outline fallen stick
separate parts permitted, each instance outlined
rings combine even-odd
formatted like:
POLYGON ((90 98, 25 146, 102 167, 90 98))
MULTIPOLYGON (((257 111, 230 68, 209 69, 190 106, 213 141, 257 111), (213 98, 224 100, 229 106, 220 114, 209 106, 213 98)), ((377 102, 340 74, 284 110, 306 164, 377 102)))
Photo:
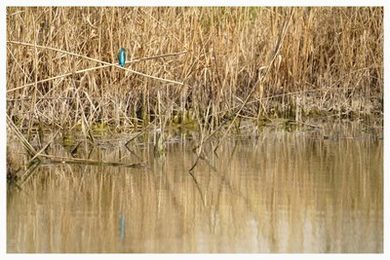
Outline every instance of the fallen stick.
POLYGON ((118 166, 130 168, 141 168, 146 167, 146 163, 126 163, 111 161, 107 161, 95 160, 79 158, 74 158, 62 157, 50 155, 41 154, 40 157, 44 157, 48 159, 44 162, 46 163, 52 163, 73 164, 82 164, 100 166, 118 166))

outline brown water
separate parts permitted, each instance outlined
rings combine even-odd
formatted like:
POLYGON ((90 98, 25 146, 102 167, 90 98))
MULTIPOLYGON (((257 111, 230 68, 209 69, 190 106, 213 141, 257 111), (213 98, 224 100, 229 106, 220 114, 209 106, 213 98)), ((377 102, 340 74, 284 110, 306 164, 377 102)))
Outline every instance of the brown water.
POLYGON ((155 159, 151 148, 134 148, 137 157, 120 145, 94 150, 91 154, 95 158, 135 162, 142 158, 151 166, 147 169, 132 169, 120 167, 73 165, 67 164, 41 165, 36 172, 23 186, 23 191, 9 190, 7 200, 7 252, 383 252, 383 142, 369 137, 325 139, 302 133, 275 133, 262 135, 257 139, 231 140, 223 143, 217 155, 209 153, 209 164, 202 160, 194 171, 198 186, 187 172, 196 158, 189 144, 170 144, 165 158, 155 159))

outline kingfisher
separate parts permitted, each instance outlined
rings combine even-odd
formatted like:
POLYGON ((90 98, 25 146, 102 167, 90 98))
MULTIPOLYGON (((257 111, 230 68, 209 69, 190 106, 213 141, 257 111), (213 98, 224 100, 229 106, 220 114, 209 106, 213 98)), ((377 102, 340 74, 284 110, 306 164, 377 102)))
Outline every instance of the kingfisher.
POLYGON ((126 66, 125 65, 126 57, 126 53, 124 48, 120 48, 118 57, 119 59, 119 65, 122 67, 126 66))

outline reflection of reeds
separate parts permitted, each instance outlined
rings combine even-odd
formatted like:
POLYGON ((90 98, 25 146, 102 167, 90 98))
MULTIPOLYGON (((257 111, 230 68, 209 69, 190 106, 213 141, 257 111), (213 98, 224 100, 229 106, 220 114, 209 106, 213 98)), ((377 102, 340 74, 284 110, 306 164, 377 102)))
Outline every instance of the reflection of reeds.
MULTIPOLYGON (((338 140, 314 138, 309 134, 265 133, 256 141, 246 139, 239 141, 222 143, 217 157, 211 152, 209 159, 218 171, 211 170, 202 160, 194 170, 202 193, 202 198, 190 175, 184 174, 196 158, 189 147, 170 143, 164 164, 157 160, 151 167, 154 174, 142 174, 145 169, 134 169, 71 165, 40 168, 37 176, 24 186, 26 192, 16 193, 9 197, 8 205, 13 205, 8 210, 8 252, 31 252, 194 252, 383 252, 383 143, 368 138, 354 139, 342 138, 338 140)), ((118 150, 95 155, 105 160, 118 160, 118 150)), ((152 148, 143 155, 146 161, 154 155, 152 148)))
MULTIPOLYGON (((28 154, 27 158, 28 162, 24 164, 23 160, 17 161, 12 159, 11 153, 16 150, 10 150, 10 147, 7 147, 7 180, 16 185, 19 188, 30 178, 41 163, 52 164, 79 164, 84 165, 107 166, 116 166, 130 168, 138 168, 145 167, 145 163, 126 163, 118 161, 113 161, 95 160, 87 158, 74 158, 74 154, 76 154, 81 142, 80 142, 69 152, 72 157, 66 156, 68 157, 47 154, 47 149, 52 145, 60 131, 59 130, 53 134, 50 140, 38 150, 31 145, 17 127, 7 115, 7 124, 11 130, 9 137, 10 136, 15 136, 18 141, 27 153, 28 154), (27 168, 20 174, 18 174, 21 168, 14 170, 19 165, 27 168)), ((64 143, 63 146, 65 148, 64 143)))
POLYGON ((63 128, 81 127, 86 134, 95 124, 104 124, 117 131, 125 129, 146 126, 151 122, 160 123, 155 118, 164 116, 164 121, 173 122, 175 117, 188 111, 198 114, 201 123, 212 129, 227 123, 229 129, 242 117, 260 121, 266 118, 282 117, 299 120, 327 115, 335 115, 339 117, 356 118, 372 115, 381 119, 383 84, 383 8, 262 8, 258 7, 228 8, 117 8, 12 7, 7 9, 7 113, 18 126, 30 128, 40 123, 63 128), (126 69, 140 73, 127 73, 117 65, 116 56, 120 47, 127 47, 129 59, 126 69), (210 114, 204 118, 210 104, 210 114), (173 79, 168 82, 159 79, 173 79), (174 84, 182 81, 184 85, 174 84))

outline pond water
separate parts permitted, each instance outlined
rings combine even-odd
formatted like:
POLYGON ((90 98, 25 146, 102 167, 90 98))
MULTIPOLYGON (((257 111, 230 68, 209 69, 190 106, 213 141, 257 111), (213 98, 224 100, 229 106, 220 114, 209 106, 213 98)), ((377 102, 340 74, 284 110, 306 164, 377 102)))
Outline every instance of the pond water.
POLYGON ((200 160, 193 172, 196 182, 188 172, 196 158, 190 142, 170 143, 165 157, 155 158, 152 146, 136 147, 131 151, 127 150, 122 143, 101 145, 99 149, 81 148, 80 157, 84 153, 95 159, 131 162, 146 161, 149 167, 137 169, 122 167, 66 164, 43 164, 39 166, 33 176, 23 184, 22 190, 8 189, 7 198, 7 252, 14 252, 248 252, 383 252, 383 141, 368 135, 353 137, 346 136, 325 138, 311 133, 291 133, 274 131, 254 138, 233 138, 222 143, 217 153, 207 152, 208 160, 200 160))

